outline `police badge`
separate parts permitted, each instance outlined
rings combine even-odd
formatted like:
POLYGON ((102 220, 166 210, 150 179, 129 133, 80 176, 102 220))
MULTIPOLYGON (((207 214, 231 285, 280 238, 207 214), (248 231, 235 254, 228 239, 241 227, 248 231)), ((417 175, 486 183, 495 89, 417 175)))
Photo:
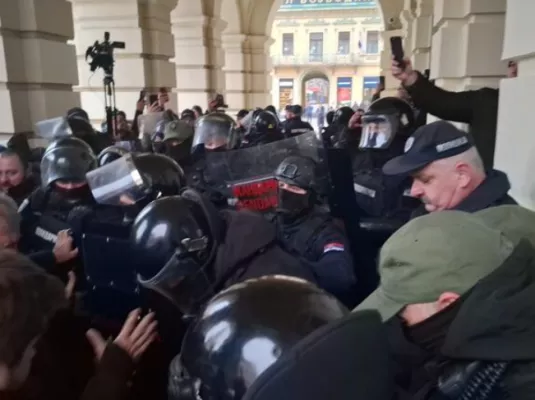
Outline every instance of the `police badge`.
POLYGON ((406 142, 404 148, 404 153, 407 153, 412 147, 414 143, 414 137, 409 137, 406 142))

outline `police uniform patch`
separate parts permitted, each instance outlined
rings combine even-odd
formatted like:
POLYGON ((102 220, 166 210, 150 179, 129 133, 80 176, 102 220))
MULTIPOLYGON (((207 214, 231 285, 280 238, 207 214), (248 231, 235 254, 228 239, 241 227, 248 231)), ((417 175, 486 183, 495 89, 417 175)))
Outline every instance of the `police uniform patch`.
POLYGON ((412 147, 414 143, 414 137, 409 137, 406 142, 404 148, 404 152, 407 153, 412 147))
POLYGON ((324 248, 323 254, 334 251, 339 252, 341 252, 345 250, 345 246, 342 243, 338 242, 332 242, 325 245, 324 248))

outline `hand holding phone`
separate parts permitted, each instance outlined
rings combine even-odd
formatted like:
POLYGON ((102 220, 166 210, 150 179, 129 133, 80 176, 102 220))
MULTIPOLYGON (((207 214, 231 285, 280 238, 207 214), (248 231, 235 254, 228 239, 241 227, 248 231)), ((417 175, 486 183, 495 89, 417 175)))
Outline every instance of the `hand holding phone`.
POLYGON ((404 56, 404 52, 403 48, 402 39, 400 36, 392 36, 394 37, 390 37, 391 47, 392 54, 394 59, 398 64, 400 69, 404 69, 405 67, 404 56))

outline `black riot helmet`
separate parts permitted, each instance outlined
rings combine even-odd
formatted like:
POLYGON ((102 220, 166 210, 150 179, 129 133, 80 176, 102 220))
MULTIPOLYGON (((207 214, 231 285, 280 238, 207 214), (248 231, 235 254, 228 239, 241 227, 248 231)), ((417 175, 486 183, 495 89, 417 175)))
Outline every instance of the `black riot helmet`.
POLYGON ((342 106, 344 107, 341 107, 335 112, 333 117, 332 124, 339 126, 348 127, 349 122, 351 118, 355 112, 352 108, 347 106, 342 106))
POLYGON ((161 154, 145 153, 133 155, 133 161, 143 180, 150 190, 153 198, 177 195, 186 184, 186 180, 185 175, 181 167, 174 160, 167 156, 161 154))
POLYGON ((299 119, 302 115, 303 113, 303 109, 300 105, 294 104, 296 105, 291 105, 287 108, 287 112, 290 113, 292 118, 298 117, 299 119))
POLYGON ((317 191, 317 165, 315 161, 308 157, 295 155, 297 156, 290 156, 286 158, 280 163, 275 172, 275 177, 277 181, 285 183, 289 185, 298 187, 308 191, 308 190, 317 191))
POLYGON ((195 323, 187 331, 182 344, 182 351, 170 364, 168 399, 173 400, 178 399, 182 400, 197 399, 240 400, 255 381, 284 354, 294 347, 299 341, 319 328, 348 314, 348 310, 331 295, 312 284, 299 279, 282 276, 267 276, 236 284, 216 295, 203 309, 195 323))
POLYGON ((194 313, 201 304, 213 295, 213 273, 211 265, 222 237, 222 222, 214 206, 195 191, 188 189, 179 196, 173 196, 159 199, 152 202, 141 211, 135 220, 131 230, 131 241, 132 247, 147 267, 141 271, 138 280, 142 286, 155 292, 168 299, 184 314, 194 313))
POLYGON ((277 114, 276 108, 272 105, 269 105, 263 110, 273 113, 274 115, 278 115, 277 114))
MULTIPOLYGON (((252 140, 256 138, 261 138, 265 136, 274 136, 278 131, 278 120, 276 116, 270 112, 262 110, 259 110, 253 118, 253 122, 249 128, 246 137, 248 140, 252 140)), ((281 133, 280 139, 283 138, 281 133)))
POLYGON ((361 140, 359 146, 362 149, 384 149, 388 148, 396 136, 405 139, 411 135, 415 126, 415 118, 413 109, 407 102, 397 97, 385 97, 377 100, 371 104, 362 118, 362 131, 361 140))
POLYGON ((82 140, 77 138, 68 136, 60 138, 52 142, 46 149, 41 161, 40 167, 41 173, 41 183, 42 187, 47 188, 53 183, 57 181, 62 181, 74 183, 86 182, 86 173, 97 167, 97 160, 90 146, 82 140))
POLYGON ((190 119, 188 118, 194 119, 196 118, 195 115, 194 111, 190 109, 185 109, 181 112, 180 117, 180 119, 190 119))
POLYGON ((119 158, 129 153, 129 151, 122 147, 118 146, 109 146, 102 151, 98 156, 98 166, 106 165, 107 164, 118 159, 119 158))
POLYGON ((239 142, 239 136, 237 129, 236 122, 228 115, 222 112, 215 112, 203 116, 197 120, 196 124, 195 133, 192 145, 192 151, 195 152, 198 147, 201 146, 208 151, 235 149, 239 142))
POLYGON ((279 183, 277 213, 285 218, 289 218, 289 222, 298 217, 304 214, 314 206, 317 200, 318 187, 317 178, 317 165, 311 158, 302 156, 289 156, 280 163, 275 172, 275 177, 279 183), (305 191, 301 192, 295 189, 296 187, 305 191))
POLYGON ((192 126, 196 125, 195 124, 196 117, 194 111, 190 109, 186 109, 182 111, 180 115, 180 120, 181 120, 187 123, 192 126))
POLYGON ((328 125, 332 125, 334 120, 335 112, 331 110, 332 111, 328 111, 326 115, 326 121, 328 125))

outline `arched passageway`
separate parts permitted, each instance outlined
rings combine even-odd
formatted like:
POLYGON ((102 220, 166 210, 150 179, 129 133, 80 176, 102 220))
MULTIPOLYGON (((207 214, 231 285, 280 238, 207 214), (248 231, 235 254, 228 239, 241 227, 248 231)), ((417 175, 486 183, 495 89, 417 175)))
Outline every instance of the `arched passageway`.
POLYGON ((301 81, 301 96, 303 107, 324 105, 329 106, 330 85, 329 78, 323 72, 313 71, 306 74, 301 81))

